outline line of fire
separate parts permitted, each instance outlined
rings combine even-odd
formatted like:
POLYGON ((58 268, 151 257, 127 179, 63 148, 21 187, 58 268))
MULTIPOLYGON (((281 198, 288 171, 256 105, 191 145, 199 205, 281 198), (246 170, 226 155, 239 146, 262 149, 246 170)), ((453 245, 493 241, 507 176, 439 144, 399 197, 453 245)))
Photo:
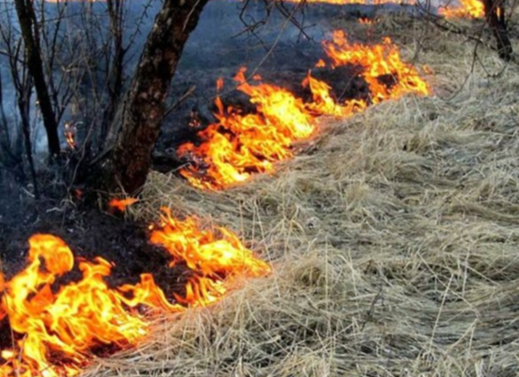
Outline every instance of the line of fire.
MULTIPOLYGON (((187 309, 211 306, 227 296, 238 279, 264 277, 272 272, 272 265, 264 260, 259 250, 251 250, 236 233, 223 227, 211 226, 195 216, 178 219, 169 208, 161 208, 159 221, 146 227, 147 244, 160 249, 166 269, 183 272, 176 276, 179 287, 174 293, 162 286, 153 272, 141 273, 130 282, 110 283, 110 276, 117 263, 102 256, 84 257, 76 254, 63 238, 51 233, 39 232, 30 236, 23 266, 15 273, 0 270, 0 361, 0 375, 8 377, 44 377, 77 376, 96 357, 105 357, 143 342, 149 334, 154 316, 160 313, 184 313, 187 309)), ((174 147, 181 165, 174 174, 199 190, 219 191, 246 184, 258 174, 275 174, 277 163, 295 157, 294 144, 308 142, 320 136, 320 121, 332 118, 347 119, 385 101, 398 99, 406 95, 425 96, 432 94, 432 88, 424 77, 431 73, 428 67, 414 65, 405 61, 397 45, 388 37, 367 43, 359 40, 347 30, 330 29, 320 43, 321 57, 302 62, 306 67, 304 80, 292 83, 297 90, 272 83, 246 66, 239 68, 232 80, 217 79, 216 95, 211 104, 213 122, 202 126, 196 114, 186 125, 193 137, 174 147), (334 87, 333 76, 347 75, 362 82, 362 90, 342 97, 334 87), (246 98, 246 106, 227 100, 224 93, 234 89, 246 98)), ((478 0, 462 0, 458 3, 440 9, 438 13, 446 17, 483 18, 483 4, 478 0)), ((76 138, 78 123, 65 122, 63 128, 66 146, 71 151, 81 150, 82 146, 76 138)), ((123 213, 129 206, 138 205, 138 200, 131 195, 125 199, 113 199, 108 205, 110 214, 123 213)), ((366 4, 366 0, 306 0, 306 3, 345 5, 366 4)), ((360 19, 360 23, 369 28, 376 20, 360 19)), ((74 188, 74 198, 81 200, 82 189, 74 188)), ((375 0, 375 6, 393 2, 389 0, 375 0)), ((54 0, 47 3, 62 3, 64 0, 54 0)), ((90 0, 103 4, 104 0, 90 0)), ((413 0, 406 5, 417 5, 413 0)))

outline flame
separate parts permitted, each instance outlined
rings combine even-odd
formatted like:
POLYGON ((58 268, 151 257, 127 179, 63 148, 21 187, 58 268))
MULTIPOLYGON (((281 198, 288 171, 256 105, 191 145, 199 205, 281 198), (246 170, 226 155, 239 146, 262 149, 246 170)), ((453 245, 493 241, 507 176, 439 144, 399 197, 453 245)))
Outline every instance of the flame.
POLYGON ((403 62, 398 50, 392 43, 389 37, 384 38, 383 43, 372 46, 367 46, 359 44, 350 44, 347 40, 346 35, 343 30, 334 31, 332 41, 324 41, 323 45, 328 56, 332 59, 334 67, 349 65, 360 65, 363 69, 362 76, 368 84, 370 92, 371 102, 376 104, 389 99, 397 99, 408 93, 414 93, 424 95, 430 94, 430 90, 426 82, 420 78, 417 70, 412 66, 403 62), (385 78, 391 80, 391 85, 382 82, 380 78, 385 78))
MULTIPOLYGON (((322 115, 329 115, 345 117, 363 110, 370 104, 376 104, 384 100, 398 98, 408 93, 426 95, 431 93, 427 83, 421 78, 415 68, 403 62, 397 49, 387 37, 383 43, 371 46, 349 43, 344 32, 335 30, 332 40, 323 42, 323 46, 328 57, 332 62, 331 68, 347 65, 359 66, 363 69, 361 75, 368 85, 370 93, 369 103, 364 99, 351 99, 340 102, 332 96, 330 84, 312 77, 310 72, 302 84, 310 89, 313 101, 305 103, 287 90, 277 86, 263 83, 251 84, 245 79, 245 68, 241 68, 235 78, 239 84, 238 89, 250 97, 250 103, 256 106, 256 112, 249 114, 244 114, 231 106, 225 108, 221 99, 217 97, 215 101, 218 111, 215 115, 218 121, 198 133, 201 143, 187 143, 180 146, 177 152, 180 156, 189 159, 191 164, 179 171, 194 187, 217 190, 248 180, 255 173, 270 173, 274 171, 274 163, 294 156, 291 148, 294 142, 307 139, 317 132, 317 118, 322 115)), ((316 64, 316 68, 325 68, 328 64, 321 58, 316 64)), ((254 76, 257 81, 262 78, 254 76)))
POLYGON ((478 0, 459 0, 459 4, 457 6, 451 7, 446 6, 439 9, 439 13, 447 18, 484 18, 484 5, 482 1, 478 0))
POLYGON ((224 81, 223 78, 218 78, 216 83, 217 91, 217 92, 221 91, 224 85, 224 81))
POLYGON ((372 25, 376 23, 377 21, 376 19, 372 19, 367 17, 362 17, 358 19, 358 21, 359 23, 365 25, 372 25))
POLYGON ((247 273, 257 277, 269 272, 269 267, 265 262, 255 259, 249 249, 245 248, 236 235, 222 227, 218 227, 219 236, 210 230, 200 230, 196 218, 192 217, 183 221, 173 218, 168 208, 163 208, 161 228, 153 231, 150 238, 151 242, 165 247, 174 258, 171 267, 175 260, 181 260, 186 262, 189 268, 202 274, 207 277, 215 278, 221 273, 236 275, 247 273))
POLYGON ((308 138, 315 130, 314 117, 307 111, 303 102, 285 89, 273 85, 265 84, 250 85, 244 77, 245 67, 237 73, 235 80, 239 83, 238 90, 250 95, 250 102, 256 106, 257 113, 244 115, 232 107, 225 109, 220 99, 215 100, 219 110, 216 116, 219 121, 199 133, 203 143, 198 146, 192 143, 183 144, 178 150, 180 156, 191 155, 196 163, 180 171, 195 187, 216 189, 247 180, 253 172, 273 172, 273 163, 293 156, 290 147, 294 141, 308 138), (205 170, 204 176, 199 175, 200 170, 205 170), (211 176, 210 180, 204 179, 211 176))
POLYGON ((109 203, 109 207, 113 209, 116 209, 122 212, 129 206, 132 205, 138 201, 138 199, 137 198, 133 198, 129 197, 131 198, 119 199, 115 198, 111 199, 109 203))
POLYGON ((320 4, 324 4, 322 3, 329 4, 342 5, 355 4, 372 4, 376 5, 387 4, 403 4, 412 5, 416 3, 416 0, 399 0, 401 1, 395 0, 285 0, 286 2, 297 3, 303 3, 313 4, 311 3, 320 4))
POLYGON ((115 291, 109 290, 103 279, 110 274, 110 263, 98 257, 94 263, 80 262, 79 268, 83 276, 80 282, 63 285, 55 295, 51 287, 59 277, 71 271, 74 265, 73 254, 65 243, 59 238, 49 235, 34 235, 29 241, 29 266, 23 271, 5 284, 5 292, 2 298, 2 305, 7 315, 12 331, 23 336, 17 340, 15 349, 1 351, 6 363, 0 369, 1 375, 8 376, 15 375, 32 376, 41 371, 41 376, 75 375, 87 358, 87 352, 92 345, 109 344, 131 344, 146 333, 146 323, 136 314, 129 313, 124 310, 122 297, 115 291), (61 360, 67 362, 63 366, 53 365, 49 358, 50 351, 59 350, 61 360))
POLYGON ((64 126, 64 134, 67 144, 68 145, 70 149, 75 149, 76 145, 75 138, 76 131, 75 128, 71 124, 67 122, 64 126))
POLYGON ((38 234, 31 237, 29 243, 28 267, 7 282, 0 273, 0 320, 7 318, 13 334, 13 347, 0 350, 0 375, 7 377, 31 377, 35 376, 52 377, 77 375, 89 361, 93 352, 103 346, 120 349, 134 345, 145 337, 149 330, 149 318, 147 312, 161 310, 181 312, 188 306, 205 306, 216 302, 226 294, 234 278, 241 274, 257 278, 270 272, 269 265, 253 256, 252 252, 244 246, 232 232, 219 227, 217 234, 207 230, 201 230, 196 219, 192 218, 181 221, 174 219, 166 208, 161 223, 154 227, 150 242, 165 246, 173 259, 172 265, 184 260, 193 273, 193 277, 187 285, 185 297, 175 296, 175 303, 170 303, 163 292, 155 283, 152 274, 142 274, 138 284, 111 288, 106 282, 113 265, 98 256, 94 261, 80 261, 77 266, 81 274, 79 281, 68 282, 75 263, 73 253, 63 240, 51 235, 38 234))
POLYGON ((198 275, 188 287, 188 294, 186 298, 193 306, 207 305, 218 300, 225 294, 226 290, 219 277, 223 274, 227 276, 227 282, 234 277, 242 275, 259 277, 271 271, 269 265, 253 256, 252 251, 244 246, 235 234, 222 227, 217 228, 218 234, 207 230, 200 230, 196 218, 193 217, 180 221, 172 217, 169 209, 163 208, 163 214, 161 218, 161 228, 153 231, 150 238, 151 242, 162 246, 173 256, 172 266, 179 260, 184 261, 191 270, 196 271, 198 275), (196 298, 190 300, 189 295, 196 298))
POLYGON ((72 191, 75 198, 79 200, 83 198, 84 193, 83 190, 77 188, 72 191))
MULTIPOLYGON (((482 1, 478 0, 459 0, 459 4, 453 7, 446 6, 438 10, 438 13, 448 18, 480 18, 484 17, 484 7, 482 1)), ((412 5, 419 3, 415 0, 338 0, 285 0, 286 2, 297 3, 320 4, 349 5, 347 4, 367 4, 378 5, 389 4, 412 5)), ((358 22, 365 24, 370 24, 374 23, 373 20, 364 19, 360 18, 358 22)))
POLYGON ((313 78, 309 72, 302 85, 306 87, 309 87, 314 101, 306 105, 306 108, 318 115, 330 115, 346 117, 346 116, 350 116, 365 109, 369 105, 363 100, 348 100, 341 104, 334 99, 330 93, 331 87, 323 81, 313 78))

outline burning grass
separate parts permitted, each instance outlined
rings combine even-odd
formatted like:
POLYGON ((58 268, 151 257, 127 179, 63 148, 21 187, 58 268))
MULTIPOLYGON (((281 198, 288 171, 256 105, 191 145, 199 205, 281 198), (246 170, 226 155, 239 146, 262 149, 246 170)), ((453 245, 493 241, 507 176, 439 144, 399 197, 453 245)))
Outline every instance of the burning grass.
POLYGON ((478 0, 459 0, 459 3, 455 4, 456 5, 449 4, 444 7, 439 9, 439 14, 444 16, 447 18, 484 18, 484 6, 482 1, 478 0))
MULTIPOLYGON (((272 176, 259 176, 247 185, 222 192, 202 192, 166 175, 155 174, 149 179, 145 202, 131 210, 137 216, 149 216, 159 203, 172 207, 177 212, 212 217, 215 222, 239 231, 254 250, 265 250, 274 262, 274 275, 248 283, 211 309, 190 310, 180 317, 165 316, 156 322, 152 338, 135 350, 97 363, 84 376, 126 376, 171 375, 194 376, 453 376, 514 376, 519 366, 517 334, 519 261, 517 227, 519 180, 517 125, 519 75, 516 67, 506 68, 498 78, 490 78, 480 66, 466 79, 472 68, 473 46, 435 31, 422 34, 420 59, 436 72, 434 87, 439 95, 425 98, 408 97, 381 104, 344 122, 330 122, 318 140, 272 176)), ((502 69, 494 54, 478 50, 487 70, 494 73, 502 69)), ((397 42, 409 37, 411 28, 406 28, 397 42)))
MULTIPOLYGON (((455 1, 438 2, 440 5, 439 14, 448 18, 482 18, 484 15, 484 11, 483 2, 479 0, 459 0, 455 1)), ((376 5, 389 4, 412 5, 419 5, 421 6, 430 4, 426 1, 406 0, 397 1, 399 0, 304 0, 310 4, 317 4, 321 3, 341 5, 352 4, 371 4, 376 5)), ((303 0, 287 0, 287 2, 299 3, 303 0)))
POLYGON ((107 278, 111 275, 112 263, 98 256, 92 261, 82 259, 76 260, 72 251, 61 238, 48 234, 34 234, 29 241, 28 266, 8 280, 0 272, 0 321, 3 330, 9 324, 12 348, 0 348, 0 375, 8 377, 15 376, 31 377, 40 375, 45 377, 74 376, 89 362, 98 349, 124 349, 142 342, 148 334, 151 314, 161 312, 181 313, 188 307, 208 306, 222 299, 235 279, 243 276, 258 277, 271 272, 268 264, 254 257, 233 233, 223 228, 213 231, 201 228, 198 220, 192 217, 182 220, 174 219, 168 209, 164 209, 159 223, 151 228, 150 242, 163 247, 172 257, 170 267, 185 263, 191 274, 186 283, 183 295, 177 294, 167 298, 151 273, 141 274, 138 284, 126 284, 113 288, 108 285, 107 278), (77 262, 80 278, 76 280, 70 277, 77 262))
MULTIPOLYGON (((519 276, 517 216, 519 176, 516 114, 519 109, 516 93, 519 82, 517 67, 508 67, 499 77, 489 78, 479 65, 465 82, 472 66, 473 48, 450 36, 423 33, 421 59, 435 71, 434 84, 438 97, 404 97, 397 101, 385 102, 343 121, 328 120, 318 140, 301 147, 301 153, 272 176, 258 176, 247 185, 220 192, 202 192, 179 180, 153 173, 142 200, 128 209, 134 216, 149 221, 161 204, 174 209, 174 218, 166 214, 158 228, 193 235, 190 221, 177 223, 175 219, 195 214, 239 232, 249 248, 266 253, 275 266, 272 276, 244 282, 240 273, 225 281, 227 289, 238 288, 218 303, 161 316, 145 326, 149 336, 134 343, 135 347, 110 358, 96 360, 83 376, 138 376, 171 375, 194 376, 328 376, 437 375, 446 376, 513 375, 517 369, 517 280, 519 276)), ((186 241, 157 231, 151 240, 172 248, 175 258, 188 260, 194 253, 183 249, 186 241)), ((195 255, 198 269, 218 280, 228 265, 220 262, 215 271, 204 269, 210 262, 203 252, 195 255)), ((493 55, 479 50, 486 70, 497 73, 502 67, 493 55)), ((44 277, 67 269, 71 262, 68 253, 48 255, 66 265, 46 272, 44 277)), ((210 234, 196 232, 187 244, 203 244, 213 240, 210 234)), ((20 356, 6 349, 2 356, 15 366, 20 356)), ((91 359, 92 353, 74 350, 73 357, 91 359)), ((409 28, 393 39, 399 43, 409 37, 409 28)), ((111 293, 124 302, 127 298, 101 287, 99 293, 111 293)), ((95 329, 102 340, 107 330, 99 325, 95 329)), ((240 242, 231 236, 229 243, 243 250, 240 242)), ((126 286, 121 292, 137 291, 137 286, 126 286)), ((9 365, 0 365, 0 371, 9 373, 9 365)), ((50 294, 45 288, 38 298, 50 294)), ((2 307, 0 318, 9 311, 2 307)), ((37 299, 31 310, 39 309, 37 299)), ((218 295, 219 284, 211 291, 218 295)))
MULTIPOLYGON (((381 44, 367 45, 349 42, 343 29, 332 32, 332 39, 323 41, 323 45, 329 64, 320 58, 315 67, 333 69, 343 66, 356 66, 361 68, 358 76, 365 80, 369 94, 367 98, 339 99, 331 91, 330 84, 312 77, 310 69, 302 85, 310 89, 312 99, 308 103, 297 97, 285 88, 263 83, 252 85, 247 81, 243 67, 234 78, 239 83, 238 90, 248 95, 251 103, 256 107, 256 112, 245 114, 231 106, 225 107, 219 96, 216 100, 218 122, 210 125, 199 133, 200 145, 190 142, 179 146, 178 154, 188 160, 188 166, 180 170, 180 174, 185 177, 195 187, 215 190, 227 188, 250 179, 254 173, 273 173, 274 163, 294 156, 291 149, 293 143, 305 140, 315 135, 318 129, 318 118, 323 115, 334 115, 344 118, 365 110, 369 104, 376 104, 389 99, 395 99, 409 93, 425 95, 431 93, 428 85, 413 66, 402 61, 399 51, 386 36, 381 44)), ((224 84, 219 80, 217 84, 219 88, 224 84)), ((256 76, 257 81, 262 79, 256 76)))

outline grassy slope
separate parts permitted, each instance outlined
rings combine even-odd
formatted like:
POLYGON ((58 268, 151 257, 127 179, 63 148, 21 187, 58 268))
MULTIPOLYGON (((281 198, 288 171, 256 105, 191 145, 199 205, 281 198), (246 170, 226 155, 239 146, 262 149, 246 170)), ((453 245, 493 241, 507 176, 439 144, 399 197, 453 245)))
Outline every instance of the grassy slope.
POLYGON ((136 350, 97 363, 85 376, 449 376, 513 376, 518 368, 519 268, 519 158, 517 124, 519 77, 517 67, 503 68, 491 52, 478 48, 485 69, 477 63, 471 75, 474 45, 458 37, 450 37, 416 24, 387 18, 372 33, 391 31, 407 56, 413 56, 419 39, 422 47, 417 64, 428 64, 436 74, 429 77, 437 95, 385 103, 349 120, 327 122, 320 137, 293 161, 283 163, 275 177, 261 177, 242 187, 216 194, 199 192, 170 177, 154 174, 147 188, 148 210, 153 212, 160 203, 170 205, 179 214, 198 214, 235 230, 276 266, 272 277, 245 283, 226 300, 213 308, 190 311, 186 316, 160 319, 151 340, 136 350), (501 71, 501 76, 490 79, 484 69, 493 74, 501 71))

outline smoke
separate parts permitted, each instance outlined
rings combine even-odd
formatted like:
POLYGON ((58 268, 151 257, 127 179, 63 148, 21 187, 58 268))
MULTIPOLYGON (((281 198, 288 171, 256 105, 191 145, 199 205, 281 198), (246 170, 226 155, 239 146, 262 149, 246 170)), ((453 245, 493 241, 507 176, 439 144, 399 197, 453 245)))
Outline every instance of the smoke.
MULTIPOLYGON (((331 28, 326 20, 336 18, 340 12, 344 18, 362 15, 373 16, 377 7, 362 5, 339 6, 327 4, 318 4, 301 7, 297 4, 268 5, 260 1, 250 1, 244 10, 244 3, 227 0, 213 0, 206 5, 197 27, 188 40, 173 83, 170 101, 180 98, 190 87, 196 86, 195 94, 181 105, 164 126, 164 135, 173 135, 187 126, 192 109, 204 103, 210 104, 215 94, 214 83, 221 75, 229 82, 240 66, 248 66, 250 72, 259 73, 275 81, 280 79, 287 88, 298 83, 322 52, 319 43, 331 28)), ((55 3, 35 1, 38 18, 45 21, 47 38, 42 41, 42 50, 47 57, 53 56, 52 78, 59 97, 65 98, 64 107, 55 109, 57 113, 63 113, 60 119, 61 135, 65 123, 89 125, 99 122, 99 114, 91 109, 104 101, 107 94, 98 91, 110 77, 109 63, 113 56, 113 45, 110 38, 110 25, 106 2, 89 2, 76 1, 55 3), (56 35, 57 47, 52 51, 52 37, 56 35)), ((126 84, 130 81, 150 29, 162 2, 151 0, 127 0, 123 2, 124 30, 123 44, 127 49, 124 61, 126 84)), ((20 64, 0 54, 0 72, 2 76, 4 105, 12 139, 19 135, 20 121, 17 105, 17 94, 12 76, 13 71, 21 77, 23 70, 20 64)), ((7 51, 18 43, 20 37, 13 2, 4 0, 0 4, 0 50, 7 51)), ((46 153, 46 138, 37 107, 35 93, 31 93, 30 102, 31 137, 35 154, 41 157, 46 153)), ((66 147, 64 136, 61 144, 66 147)))
MULTIPOLYGON (((113 45, 110 38, 111 32, 106 2, 93 2, 71 1, 51 2, 39 1, 34 3, 35 12, 43 28, 40 32, 40 43, 47 75, 53 78, 49 85, 59 99, 59 105, 54 108, 56 115, 60 115, 60 132, 63 136, 65 123, 87 122, 93 119, 84 119, 84 115, 78 112, 78 97, 81 102, 103 101, 101 97, 94 100, 94 93, 108 78, 107 64, 113 56, 113 45), (53 64, 51 68, 48 64, 51 60, 53 64)), ((21 93, 15 89, 28 77, 23 66, 23 49, 17 49, 21 39, 20 30, 13 1, 3 0, 0 4, 0 52, 0 73, 2 81, 3 107, 5 111, 8 125, 10 144, 16 144, 21 136, 21 123, 18 102, 21 93)), ((128 0, 123 2, 124 34, 123 44, 127 49, 125 63, 127 67, 127 77, 131 76, 154 19, 161 6, 161 2, 146 0, 128 0)), ((37 161, 46 155, 47 147, 47 139, 37 105, 36 95, 33 90, 29 96, 29 116, 31 128, 31 141, 37 161)), ((66 147, 66 138, 62 137, 62 147, 66 147)))

